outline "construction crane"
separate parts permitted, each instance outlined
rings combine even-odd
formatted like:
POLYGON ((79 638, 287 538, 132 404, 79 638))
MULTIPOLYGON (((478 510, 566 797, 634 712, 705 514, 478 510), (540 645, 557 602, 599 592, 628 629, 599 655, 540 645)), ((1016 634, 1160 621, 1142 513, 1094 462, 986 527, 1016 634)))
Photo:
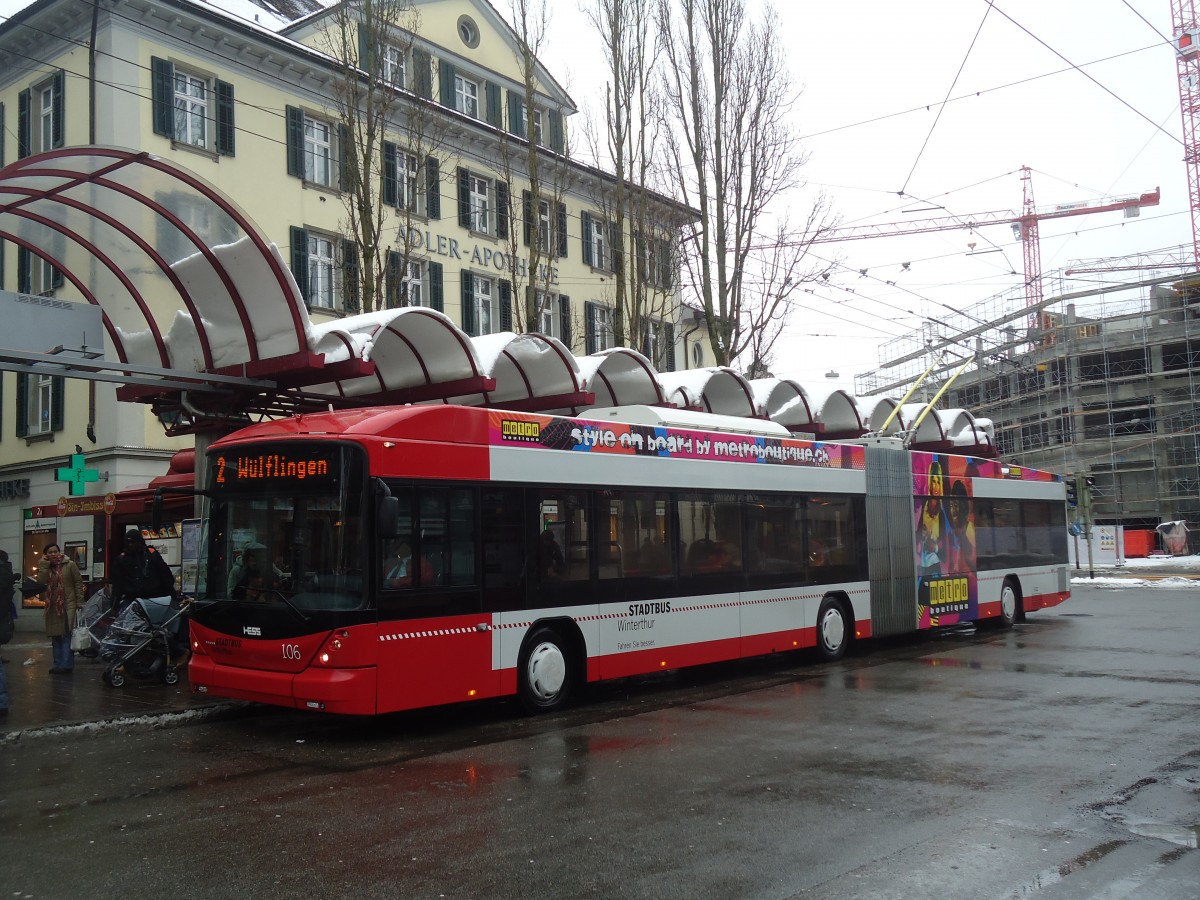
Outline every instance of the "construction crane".
POLYGON ((1200 147, 1197 142, 1200 129, 1200 24, 1197 20, 1194 0, 1172 0, 1173 37, 1175 42, 1185 162, 1188 176, 1190 209, 1193 235, 1193 262, 1200 269, 1200 147))
POLYGON ((1022 241, 1027 306, 1036 309, 1043 299, 1039 230, 1039 222, 1073 216, 1121 210, 1129 217, 1136 217, 1142 207, 1155 206, 1160 202, 1160 189, 1139 196, 1097 201, 1086 201, 1062 204, 1040 211, 1035 208, 1030 167, 1021 168, 1023 185, 1023 206, 1020 215, 1010 210, 850 227, 828 231, 816 238, 812 243, 828 243, 963 229, 974 230, 987 225, 1011 224, 1022 241))

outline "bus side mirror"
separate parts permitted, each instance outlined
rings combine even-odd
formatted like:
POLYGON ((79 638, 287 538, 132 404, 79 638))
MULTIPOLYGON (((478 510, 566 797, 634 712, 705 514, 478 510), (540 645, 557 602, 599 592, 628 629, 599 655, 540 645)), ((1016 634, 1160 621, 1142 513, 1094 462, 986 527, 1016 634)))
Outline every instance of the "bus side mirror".
POLYGON ((377 497, 376 518, 376 529, 378 538, 386 540, 396 538, 399 533, 399 499, 389 495, 377 497))

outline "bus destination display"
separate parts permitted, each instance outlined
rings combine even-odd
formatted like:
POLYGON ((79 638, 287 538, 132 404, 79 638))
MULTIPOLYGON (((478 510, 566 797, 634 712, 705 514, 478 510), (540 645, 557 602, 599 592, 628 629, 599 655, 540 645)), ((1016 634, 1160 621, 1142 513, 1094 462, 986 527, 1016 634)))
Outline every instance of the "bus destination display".
POLYGON ((341 467, 336 463, 342 454, 335 448, 326 447, 309 449, 293 446, 284 451, 264 448, 260 450, 248 448, 217 454, 213 459, 213 483, 216 488, 253 485, 258 486, 284 487, 301 484, 310 488, 317 484, 336 482, 341 467))

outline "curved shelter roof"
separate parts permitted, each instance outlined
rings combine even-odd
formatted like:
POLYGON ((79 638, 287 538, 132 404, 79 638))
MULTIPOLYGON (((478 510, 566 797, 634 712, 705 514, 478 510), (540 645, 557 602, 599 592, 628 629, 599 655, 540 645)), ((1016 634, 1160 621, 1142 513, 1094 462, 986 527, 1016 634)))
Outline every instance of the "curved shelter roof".
POLYGON ((501 332, 470 338, 485 375, 494 380, 494 388, 484 391, 445 396, 445 402, 474 406, 502 406, 509 409, 530 411, 562 407, 590 405, 595 396, 580 387, 579 368, 575 358, 560 340, 536 333, 501 332))
POLYGON ((106 332, 119 361, 187 371, 215 372, 239 366, 246 375, 312 366, 310 324, 297 286, 278 249, 232 201, 193 173, 151 154, 113 148, 86 146, 57 150, 19 160, 0 170, 0 235, 57 267, 86 301, 103 308, 106 332))
POLYGON ((795 380, 778 378, 751 379, 750 383, 757 413, 784 426, 791 431, 811 432, 819 436, 823 430, 822 423, 816 421, 806 390, 795 380))
POLYGON ((444 313, 421 307, 408 307, 358 315, 315 326, 315 348, 329 363, 356 360, 373 363, 370 373, 313 387, 313 393, 368 399, 373 403, 394 403, 417 402, 445 397, 448 393, 482 392, 496 389, 495 379, 486 374, 474 344, 444 313))
POLYGON ((676 372, 659 373, 658 377, 670 403, 681 408, 730 416, 753 417, 758 415, 750 383, 741 375, 728 367, 708 367, 676 372))
MULTIPOLYGON (((622 406, 660 406, 667 402, 657 374, 648 359, 642 354, 629 348, 616 347, 583 357, 577 357, 581 389, 594 395, 593 409, 622 406)), ((573 415, 580 413, 582 406, 558 408, 557 413, 573 415)))
POLYGON ((822 396, 807 391, 816 421, 821 425, 821 438, 827 440, 835 440, 861 437, 868 431, 854 396, 841 389, 835 389, 822 396))

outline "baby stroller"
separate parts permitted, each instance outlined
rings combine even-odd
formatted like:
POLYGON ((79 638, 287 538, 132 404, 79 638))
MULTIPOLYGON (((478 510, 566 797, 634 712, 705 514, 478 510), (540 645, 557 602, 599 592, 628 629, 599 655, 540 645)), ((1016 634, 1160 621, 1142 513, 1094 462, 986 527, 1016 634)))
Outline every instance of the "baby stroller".
POLYGON ((78 615, 78 624, 86 627, 92 638, 92 646, 75 651, 81 656, 87 658, 95 658, 100 655, 100 648, 115 617, 111 607, 111 594, 105 586, 93 593, 78 615))
POLYGON ((186 612, 187 603, 177 603, 168 597, 132 600, 112 621, 101 643, 100 656, 109 663, 102 675, 103 682, 113 687, 121 687, 129 676, 144 681, 157 679, 168 685, 176 685, 180 679, 178 668, 171 660, 184 656, 183 648, 178 646, 182 619, 186 612))

